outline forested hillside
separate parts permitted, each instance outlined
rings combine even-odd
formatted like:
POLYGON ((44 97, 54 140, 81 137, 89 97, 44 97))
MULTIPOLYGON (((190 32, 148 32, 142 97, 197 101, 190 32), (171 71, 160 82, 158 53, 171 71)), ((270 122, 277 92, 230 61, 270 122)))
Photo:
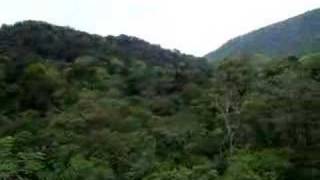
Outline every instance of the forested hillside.
POLYGON ((123 35, 116 37, 103 37, 41 22, 28 21, 12 25, 3 26, 0 31, 0 179, 9 180, 19 179, 42 180, 208 180, 301 180, 320 179, 320 90, 320 54, 309 54, 299 59, 292 56, 280 59, 272 60, 255 56, 243 56, 226 60, 214 65, 203 59, 183 54, 177 51, 166 50, 136 38, 123 35))
POLYGON ((305 54, 311 53, 315 53, 320 51, 320 9, 315 9, 317 10, 310 11, 306 13, 292 18, 285 21, 274 24, 260 29, 242 36, 236 38, 231 40, 218 49, 205 56, 210 60, 221 60, 227 57, 233 56, 261 54, 269 57, 278 58, 282 58, 288 56, 301 56, 305 54))

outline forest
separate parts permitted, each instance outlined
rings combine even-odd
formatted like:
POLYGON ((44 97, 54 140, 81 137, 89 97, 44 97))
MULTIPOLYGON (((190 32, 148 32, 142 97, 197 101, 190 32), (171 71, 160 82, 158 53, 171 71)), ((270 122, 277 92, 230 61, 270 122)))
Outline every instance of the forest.
POLYGON ((4 25, 0 30, 0 180, 7 180, 176 180, 315 180, 320 178, 320 53, 307 54, 298 57, 270 58, 258 54, 228 58, 218 62, 214 62, 184 54, 176 50, 167 50, 134 37, 124 35, 103 37, 78 31, 68 27, 62 27, 35 21, 26 21, 11 25, 4 25))

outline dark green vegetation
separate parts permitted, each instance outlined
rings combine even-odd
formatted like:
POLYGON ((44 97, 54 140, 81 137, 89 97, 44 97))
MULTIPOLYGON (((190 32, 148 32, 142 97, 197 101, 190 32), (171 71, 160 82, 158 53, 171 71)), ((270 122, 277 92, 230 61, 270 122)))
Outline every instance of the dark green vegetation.
POLYGON ((25 22, 10 26, 3 26, 0 33, 0 179, 85 180, 189 180, 301 180, 320 179, 320 110, 320 54, 312 54, 299 59, 291 57, 273 61, 256 57, 245 57, 225 60, 214 67, 205 60, 162 49, 135 38, 124 36, 106 38, 38 22, 25 22))
POLYGON ((279 23, 274 24, 245 35, 241 36, 229 41, 220 48, 214 52, 210 53, 206 56, 209 60, 221 60, 227 57, 233 56, 246 55, 260 54, 271 57, 283 58, 287 56, 300 56, 305 54, 319 52, 320 50, 320 9, 317 9, 279 23))

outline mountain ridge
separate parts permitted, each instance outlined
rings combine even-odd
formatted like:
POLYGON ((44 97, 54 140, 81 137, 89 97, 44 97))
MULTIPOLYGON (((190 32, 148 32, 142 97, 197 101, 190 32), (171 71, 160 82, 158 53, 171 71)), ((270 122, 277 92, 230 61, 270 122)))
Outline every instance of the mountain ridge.
POLYGON ((316 52, 320 50, 320 8, 318 8, 288 19, 261 28, 239 36, 228 41, 215 51, 208 53, 205 57, 210 60, 220 60, 232 56, 261 54, 275 58, 275 57, 296 56, 300 56, 304 54, 316 52))
POLYGON ((18 22, 12 25, 2 25, 0 32, 0 52, 6 52, 9 56, 13 56, 18 59, 23 58, 32 54, 38 54, 45 58, 67 61, 74 61, 77 57, 85 55, 99 56, 112 55, 116 54, 122 57, 130 57, 147 61, 148 63, 160 65, 167 62, 174 63, 175 60, 185 58, 196 59, 196 57, 182 53, 176 50, 172 50, 163 48, 159 45, 153 44, 139 38, 122 34, 118 36, 102 36, 81 31, 65 26, 58 26, 46 22, 40 21, 27 20, 25 21, 18 22))

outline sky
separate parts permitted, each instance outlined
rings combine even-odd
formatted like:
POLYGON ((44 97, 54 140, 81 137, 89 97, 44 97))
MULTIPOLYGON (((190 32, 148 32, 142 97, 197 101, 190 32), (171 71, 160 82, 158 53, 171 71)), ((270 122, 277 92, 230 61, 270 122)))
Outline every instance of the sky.
POLYGON ((284 20, 291 17, 313 9, 320 8, 320 0, 0 0, 1 4, 0 9, 0 24, 12 24, 19 21, 28 20, 39 20, 44 21, 58 25, 69 26, 79 30, 103 36, 125 34, 141 38, 154 44, 158 44, 165 48, 173 49, 177 49, 184 53, 202 56, 219 47, 228 40, 237 36, 276 22, 284 20))

